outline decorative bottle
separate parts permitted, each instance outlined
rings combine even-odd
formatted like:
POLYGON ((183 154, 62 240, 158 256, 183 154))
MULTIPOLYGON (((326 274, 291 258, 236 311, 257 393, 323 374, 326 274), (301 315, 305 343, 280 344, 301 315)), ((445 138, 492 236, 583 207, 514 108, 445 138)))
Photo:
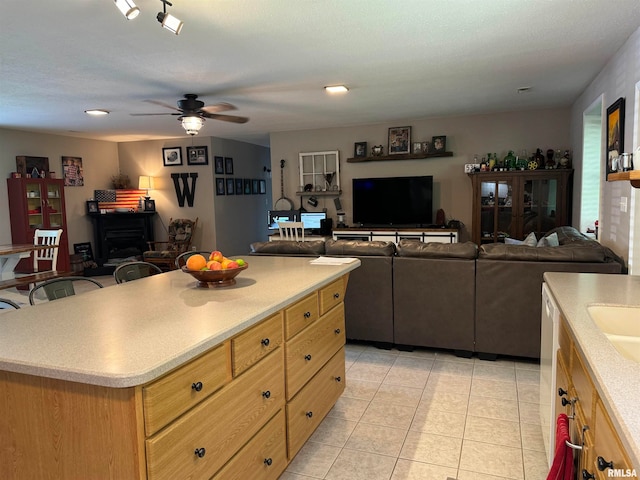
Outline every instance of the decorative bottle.
POLYGON ((494 156, 493 158, 491 153, 489 153, 487 154, 488 162, 488 168, 491 172, 492 171, 495 169, 496 165, 496 160, 494 156))
POLYGON ((505 167, 509 170, 515 170, 516 166, 516 158, 513 151, 509 150, 508 154, 505 156, 504 161, 505 167))

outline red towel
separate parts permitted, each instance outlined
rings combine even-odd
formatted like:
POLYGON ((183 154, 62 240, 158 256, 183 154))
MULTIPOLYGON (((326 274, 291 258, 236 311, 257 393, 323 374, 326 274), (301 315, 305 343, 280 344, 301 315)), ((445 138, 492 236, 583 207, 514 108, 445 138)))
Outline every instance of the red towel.
POLYGON ((563 413, 557 417, 556 434, 556 445, 554 458, 547 480, 571 480, 573 476, 573 450, 565 442, 570 441, 569 422, 567 415, 563 413))

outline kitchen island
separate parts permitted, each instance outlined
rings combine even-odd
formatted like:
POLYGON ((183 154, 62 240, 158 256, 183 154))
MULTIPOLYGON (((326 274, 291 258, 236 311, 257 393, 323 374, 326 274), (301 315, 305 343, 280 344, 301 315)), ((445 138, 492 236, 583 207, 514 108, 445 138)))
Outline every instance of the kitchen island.
MULTIPOLYGON (((636 479, 640 473, 640 411, 637 406, 640 395, 640 364, 621 355, 598 327, 589 314, 589 307, 593 305, 611 305, 640 307, 640 276, 578 273, 553 273, 544 273, 544 280, 548 284, 561 312, 558 360, 558 383, 555 387, 570 391, 563 396, 574 404, 569 406, 569 413, 576 413, 576 426, 585 425, 585 447, 581 455, 581 467, 600 478, 609 477, 609 473, 636 479), (606 462, 613 461, 614 467, 597 468, 599 455, 606 462)), ((580 427, 574 434, 574 441, 580 443, 580 427)), ((556 414, 564 407, 558 405, 556 414)), ((640 323, 640 308, 637 319, 640 323)))
POLYGON ((0 329, 0 468, 4 478, 132 478, 272 478, 276 479, 344 390, 344 296, 349 272, 359 266, 360 261, 342 265, 311 265, 308 258, 254 257, 232 287, 204 289, 196 287, 196 279, 178 270, 3 314, 0 329))

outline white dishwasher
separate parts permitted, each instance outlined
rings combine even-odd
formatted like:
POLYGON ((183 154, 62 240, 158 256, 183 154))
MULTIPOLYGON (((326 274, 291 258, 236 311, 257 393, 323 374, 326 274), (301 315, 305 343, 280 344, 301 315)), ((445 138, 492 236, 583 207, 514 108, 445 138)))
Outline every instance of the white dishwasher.
POLYGON ((559 330, 559 311, 554 299, 547 285, 543 282, 542 287, 541 343, 540 358, 540 398, 539 407, 543 438, 549 466, 550 468, 554 457, 556 417, 555 406, 555 395, 556 373, 559 330))

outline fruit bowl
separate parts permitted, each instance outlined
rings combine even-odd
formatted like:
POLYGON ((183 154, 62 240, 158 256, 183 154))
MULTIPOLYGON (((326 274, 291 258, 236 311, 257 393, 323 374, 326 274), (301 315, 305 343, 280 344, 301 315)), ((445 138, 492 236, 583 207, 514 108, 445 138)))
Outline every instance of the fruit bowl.
POLYGON ((198 282, 197 286, 204 288, 213 288, 230 286, 236 284, 235 277, 242 271, 248 268, 248 264, 246 263, 242 266, 234 269, 214 270, 190 270, 185 266, 181 267, 182 271, 189 274, 195 278, 198 282))

